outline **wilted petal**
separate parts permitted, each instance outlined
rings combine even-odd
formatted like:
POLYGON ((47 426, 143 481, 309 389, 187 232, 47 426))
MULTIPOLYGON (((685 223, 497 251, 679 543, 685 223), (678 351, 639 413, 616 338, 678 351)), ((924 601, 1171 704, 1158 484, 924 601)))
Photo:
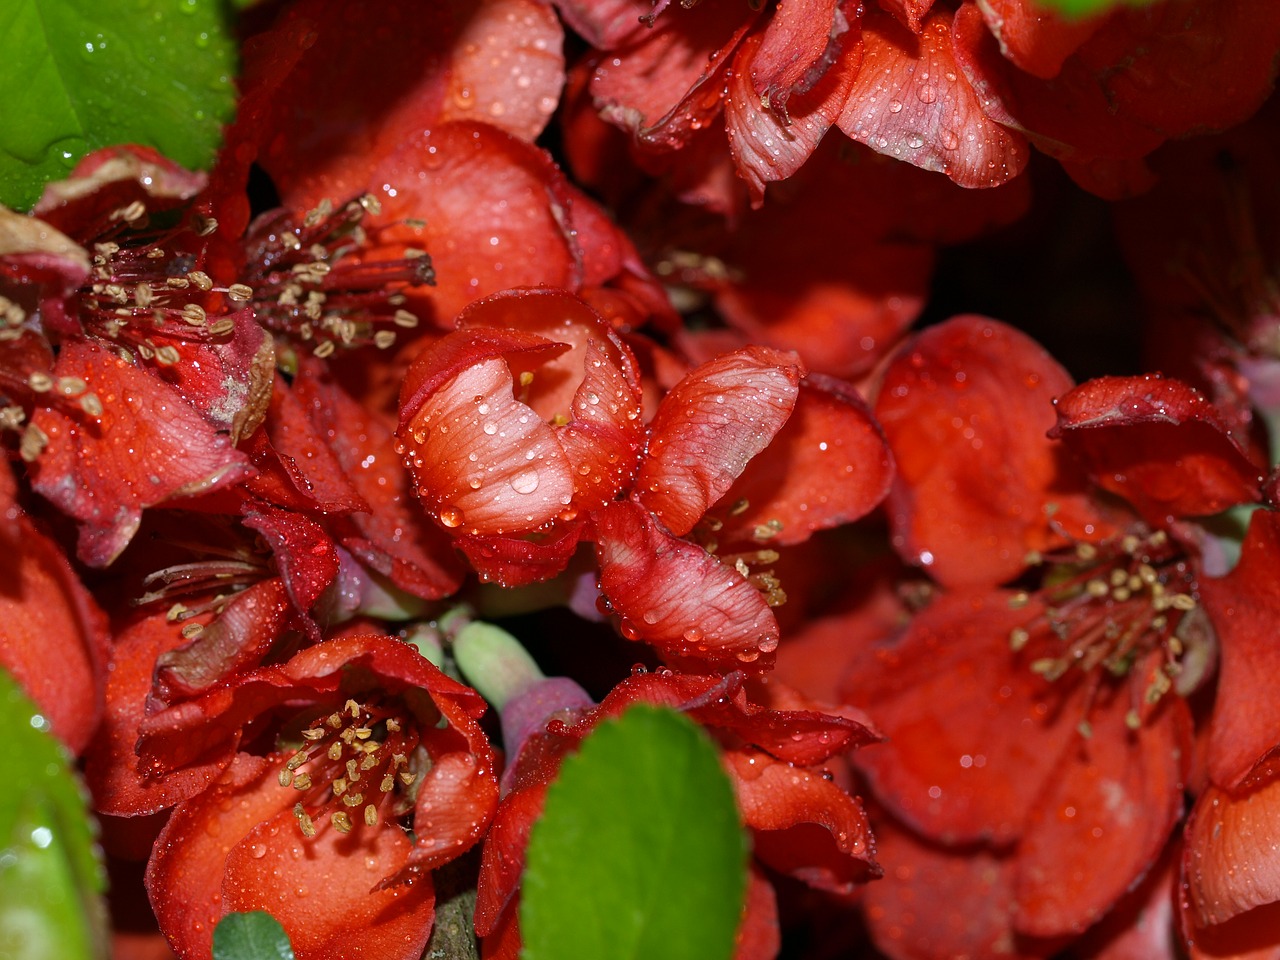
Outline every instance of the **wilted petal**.
POLYGON ((1101 377, 1082 384, 1059 399, 1054 435, 1087 463, 1097 483, 1129 500, 1149 521, 1164 527, 1181 516, 1214 514, 1237 504, 1258 500, 1263 469, 1249 458, 1227 424, 1204 395, 1184 383, 1151 375, 1138 377, 1101 377))
POLYGON ((1023 138, 985 116, 977 94, 959 70, 953 48, 950 13, 933 10, 916 37, 886 14, 869 11, 863 19, 863 63, 838 123, 843 133, 879 152, 929 170, 943 173, 965 187, 995 187, 1016 177, 1026 164, 1030 152, 1023 138))
POLYGON ((31 469, 33 487, 81 525, 77 555, 91 566, 105 566, 125 548, 139 525, 143 509, 182 496, 191 496, 244 480, 251 472, 247 459, 165 383, 95 342, 73 341, 64 345, 55 367, 56 375, 82 378, 102 404, 101 416, 72 416, 57 407, 38 409, 31 421, 48 436, 48 444, 31 469))
POLYGON ((724 495, 754 456, 766 447, 791 414, 797 396, 801 367, 793 357, 763 347, 748 347, 708 362, 693 371, 667 394, 651 422, 649 447, 636 480, 639 499, 677 537, 689 532, 706 511, 724 495))
POLYGON ((665 657, 685 657, 732 668, 766 669, 778 642, 778 625, 759 591, 740 575, 695 544, 676 538, 663 530, 643 509, 631 502, 619 502, 599 512, 595 518, 601 590, 623 620, 623 635, 650 643, 665 657))

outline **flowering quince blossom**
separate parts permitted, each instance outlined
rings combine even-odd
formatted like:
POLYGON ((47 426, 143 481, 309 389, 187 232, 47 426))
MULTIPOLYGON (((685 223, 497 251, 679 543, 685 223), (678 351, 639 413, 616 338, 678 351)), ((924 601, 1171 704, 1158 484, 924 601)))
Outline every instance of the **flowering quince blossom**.
POLYGON ((903 635, 856 655, 843 689, 852 702, 871 705, 891 743, 857 758, 879 800, 893 817, 882 834, 912 868, 901 883, 885 883, 867 892, 866 911, 878 943, 896 956, 938 956, 1005 945, 1031 956, 1052 952, 1052 938, 1078 934, 1097 921, 1152 868, 1180 815, 1191 747, 1191 714, 1184 700, 1208 679, 1216 626, 1198 598, 1209 591, 1185 517, 1207 515, 1259 497, 1260 472, 1203 397, 1182 383, 1154 378, 1101 378, 1073 388, 1066 374, 1030 339, 983 317, 960 317, 918 335, 885 371, 875 408, 900 468, 889 503, 895 544, 904 557, 926 567, 944 591, 915 615, 903 635), (961 906, 943 908, 949 922, 925 927, 919 898, 953 896, 970 884, 961 906), (1089 482, 1129 500, 1131 510, 1092 491, 1089 482), (1039 586, 1034 591, 1000 586, 1011 581, 1039 586), (936 869, 945 881, 923 886, 936 869))
POLYGON ((622 616, 622 635, 650 643, 665 655, 732 665, 766 658, 776 647, 779 633, 767 601, 777 585, 749 568, 775 556, 760 545, 798 543, 814 530, 861 516, 877 503, 886 489, 890 465, 882 441, 852 391, 818 379, 801 389, 802 368, 790 357, 754 346, 712 360, 689 373, 664 396, 647 428, 641 420, 643 394, 637 364, 630 350, 588 306, 563 291, 511 291, 479 302, 459 317, 459 330, 438 340, 415 360, 402 391, 400 440, 421 501, 456 540, 480 575, 508 584, 538 581, 562 571, 580 539, 594 541, 606 607, 622 616), (721 547, 755 544, 749 552, 715 554, 687 538, 702 523, 721 547), (778 465, 752 461, 776 437, 780 437, 778 465), (814 469, 779 491, 778 482, 802 463, 814 469), (843 485, 822 491, 824 470, 843 485))
MULTIPOLYGON (((859 712, 847 708, 842 715, 827 714, 784 686, 765 683, 751 690, 740 671, 720 676, 683 675, 663 667, 655 672, 637 672, 617 685, 597 707, 575 682, 563 677, 540 680, 519 693, 503 707, 503 730, 510 763, 503 777, 504 795, 484 847, 476 908, 476 931, 486 938, 486 957, 515 958, 520 946, 517 922, 518 883, 531 825, 541 812, 547 789, 561 762, 601 720, 617 716, 634 703, 645 703, 680 710, 705 727, 721 744, 723 765, 733 785, 742 819, 752 834, 757 862, 821 890, 844 894, 881 872, 861 804, 833 781, 823 765, 836 756, 876 740, 878 735, 859 712), (764 696, 767 706, 749 699, 764 696)), ((780 948, 773 890, 758 865, 753 869, 735 956, 740 960, 771 960, 780 948)))
POLYGON ((206 695, 142 721, 139 749, 143 762, 160 774, 175 774, 218 755, 222 769, 209 787, 178 803, 158 838, 147 868, 147 887, 163 932, 181 958, 207 956, 214 925, 224 912, 267 909, 283 924, 298 957, 420 957, 432 924, 431 871, 461 854, 482 836, 498 799, 494 754, 476 720, 487 707, 475 692, 443 675, 411 646, 390 637, 358 635, 331 639, 280 664, 249 671, 206 695), (265 739, 255 728, 252 744, 266 744, 266 753, 255 752, 245 732, 266 721, 273 733, 265 739), (414 840, 400 822, 411 813, 414 840))

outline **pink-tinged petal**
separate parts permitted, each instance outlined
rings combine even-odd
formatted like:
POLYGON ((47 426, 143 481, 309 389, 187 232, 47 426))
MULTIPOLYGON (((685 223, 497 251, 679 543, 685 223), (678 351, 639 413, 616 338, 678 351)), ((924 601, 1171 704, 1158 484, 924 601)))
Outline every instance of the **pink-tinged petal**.
POLYGON ((878 798, 897 816, 926 837, 948 844, 982 841, 1002 845, 1017 839, 1043 785, 1067 746, 1077 737, 1078 699, 1062 706, 1063 692, 1039 677, 1009 649, 1009 632, 1037 616, 1036 604, 1011 610, 1008 593, 953 592, 940 597, 917 615, 901 640, 860 650, 850 663, 842 691, 844 701, 872 712, 888 743, 857 752, 853 761, 867 776, 878 798))
POLYGON ((816 771, 782 762, 756 750, 726 750, 722 761, 731 778, 742 819, 754 834, 754 854, 764 863, 815 888, 846 894, 881 872, 875 858, 875 845, 862 803, 816 771))
POLYGON ((505 587, 514 587, 547 580, 564 570, 575 552, 584 532, 585 517, 557 525, 550 537, 531 540, 494 536, 461 536, 454 543, 465 555, 482 580, 493 582, 505 587))
POLYGON ((142 766, 136 748, 140 725, 147 715, 147 704, 157 657, 187 642, 181 633, 179 624, 169 622, 163 613, 140 618, 118 632, 106 685, 104 718, 86 754, 85 778, 93 797, 94 808, 101 813, 124 816, 140 816, 162 810, 205 790, 219 777, 235 755, 237 738, 226 738, 219 747, 187 767, 172 774, 142 766))
POLYGON ((196 196, 206 186, 207 174, 187 170, 152 148, 135 144, 127 144, 95 150, 80 160, 67 178, 47 183, 32 213, 62 230, 82 237, 104 232, 101 228, 118 219, 112 213, 136 200, 142 200, 152 210, 171 209, 196 196))
POLYGON ((888 818, 878 818, 875 827, 878 857, 886 867, 885 876, 864 889, 863 910, 875 945, 893 960, 934 960, 941 957, 1000 957, 1009 960, 1028 960, 1055 952, 1050 946, 1038 950, 1016 938, 1012 929, 1012 872, 1010 859, 984 847, 949 848, 928 843, 888 818))
POLYGON ((54 227, 34 217, 22 215, 0 206, 0 281, 8 281, 20 286, 38 286, 42 324, 52 330, 70 333, 79 332, 79 321, 66 315, 66 299, 89 277, 91 262, 88 252, 54 227))
POLYGON ((758 14, 749 8, 716 4, 700 4, 662 19, 624 48, 596 58, 589 88, 602 118, 631 133, 636 143, 647 150, 670 151, 686 146, 698 131, 709 125, 720 111, 730 59, 758 14))
MULTIPOLYGON (((401 827, 391 822, 371 828, 362 825, 345 835, 327 825, 318 825, 315 838, 305 838, 292 811, 286 807, 261 820, 228 852, 222 886, 222 908, 228 912, 267 911, 283 925, 298 960, 416 960, 422 956, 434 920, 434 894, 429 876, 387 889, 373 889, 379 878, 395 873, 404 863, 413 845, 401 827)), ((267 792, 284 794, 284 803, 297 800, 296 792, 265 783, 267 792)))
POLYGON ((470 13, 463 18, 453 43, 451 65, 440 119, 469 121, 478 118, 532 143, 543 130, 556 107, 564 80, 563 29, 550 6, 536 0, 491 0, 479 4, 457 3, 454 8, 470 13))
POLYGON ((857 33, 856 7, 845 9, 840 0, 803 0, 779 5, 760 33, 760 44, 750 63, 755 100, 785 112, 789 95, 812 89, 838 57, 844 35, 852 30, 857 33))
POLYGON ((330 439, 329 446, 356 493, 370 506, 368 512, 355 512, 344 518, 335 518, 334 526, 343 546, 368 567, 391 580, 398 588, 425 599, 437 599, 452 594, 460 585, 463 571, 449 546, 447 537, 417 507, 410 477, 396 453, 393 430, 358 403, 330 378, 326 369, 318 362, 303 362, 294 383, 294 391, 314 426, 330 439))
POLYGON ((1129 731, 1124 718, 1132 706, 1127 685, 1101 693, 1110 701, 1095 705, 1088 718, 1094 735, 1075 739, 1031 810, 1016 857, 1015 926, 1025 934, 1047 937, 1080 933, 1097 921, 1154 866, 1182 812, 1182 793, 1190 745, 1190 716, 1184 700, 1173 696, 1138 731, 1129 731))
POLYGON ((941 172, 963 187, 995 187, 1018 176, 1030 154, 1025 139, 985 116, 978 95, 959 71, 952 43, 951 17, 948 12, 933 10, 916 37, 887 15, 869 10, 862 21, 863 63, 838 122, 844 134, 878 151, 927 170, 941 172))
POLYGON ((630 502, 619 502, 595 514, 601 590, 621 618, 623 635, 650 643, 665 657, 688 657, 721 667, 767 669, 779 639, 777 623, 759 591, 737 573, 696 545, 670 535, 640 507, 630 502))
POLYGON ((106 566, 122 551, 137 530, 143 509, 177 497, 191 496, 237 483, 251 474, 247 459, 161 380, 95 343, 73 341, 64 345, 54 369, 57 376, 80 376, 102 403, 102 415, 72 417, 61 409, 48 407, 36 411, 31 422, 48 436, 48 444, 31 469, 33 488, 80 524, 78 556, 90 566, 106 566))
POLYGON ((1021 70, 1036 77, 1050 79, 1058 73, 1064 61, 1098 30, 1106 20, 1105 14, 1081 18, 1069 18, 1031 0, 985 0, 974 4, 981 13, 988 28, 998 41, 1002 55, 1021 70))
POLYGON ((844 381, 811 374, 801 381, 794 411, 761 456, 754 457, 711 515, 721 523, 716 536, 724 544, 754 540, 765 546, 794 544, 806 540, 812 533, 861 518, 881 502, 888 493, 893 475, 893 460, 879 427, 856 391, 844 381))
POLYGON ((1126 498, 1151 522, 1165 526, 1178 517, 1213 514, 1237 504, 1257 501, 1264 471, 1249 458, 1227 424, 1204 395, 1184 383, 1152 375, 1137 377, 1102 377, 1082 384, 1058 399, 1058 423, 1052 432, 1088 465, 1095 480, 1105 488, 1126 498))
POLYGON ((533 530, 556 519, 571 504, 574 487, 571 466, 552 429, 533 409, 515 399, 512 372, 505 360, 496 357, 476 363, 459 374, 423 402, 402 436, 411 441, 407 455, 421 501, 444 526, 472 535, 498 535, 513 531, 533 530))
POLYGON ((227 856, 252 828, 282 810, 289 810, 296 801, 296 791, 278 784, 275 767, 264 759, 241 754, 219 784, 200 793, 176 809, 158 837, 147 865, 145 883, 160 928, 181 960, 194 960, 211 956, 213 929, 226 911, 223 902, 223 877, 227 856))
POLYGON ((766 447, 791 414, 797 398, 801 367, 794 357, 767 348, 751 346, 711 361, 692 371, 667 394, 650 424, 650 444, 635 483, 642 503, 677 537, 690 531, 707 510, 725 494, 753 457, 766 447))
POLYGON ((1280 647, 1275 642, 1275 625, 1280 622, 1280 595, 1275 587, 1280 564, 1280 517, 1266 509, 1254 511, 1237 566, 1223 579, 1202 577, 1199 582, 1201 598, 1217 637, 1219 652, 1217 692, 1208 730, 1207 761, 1209 777, 1217 786, 1230 790, 1237 788, 1257 763, 1280 742, 1280 700, 1274 696, 1274 678, 1280 670, 1280 647))
POLYGON ((889 502, 895 547, 906 560, 926 567, 934 578, 947 585, 1003 583, 1023 571, 1028 552, 1045 550, 1060 542, 1049 520, 1078 535, 1102 536, 1084 492, 1085 482, 1070 469, 1059 446, 1045 437, 1054 422, 1053 399, 1072 387, 1070 377, 1045 350, 1025 335, 1002 324, 976 316, 961 316, 923 332, 896 356, 884 374, 875 407, 898 468, 889 502))
MULTIPOLYGON (((790 50, 770 48, 770 41, 778 32, 780 20, 776 17, 763 37, 754 34, 745 38, 735 59, 724 109, 726 131, 737 171, 746 179, 755 205, 763 201, 766 183, 786 179, 799 170, 840 115, 861 65, 861 45, 857 23, 850 24, 841 5, 831 3, 831 33, 820 38, 830 48, 798 78, 781 63, 764 63, 790 56, 790 50), (764 79, 771 70, 780 70, 776 79, 764 79), (767 90, 759 91, 763 81, 767 90)), ((804 15, 809 13, 802 3, 787 3, 776 8, 804 15)))
POLYGON ((654 3, 649 0, 555 0, 554 5, 566 23, 595 49, 613 50, 624 42, 651 31, 653 25, 645 19, 654 13, 654 3))
POLYGON ((1273 776, 1253 789, 1232 794, 1211 785, 1199 798, 1186 827, 1184 850, 1183 873, 1188 892, 1192 920, 1199 928, 1220 924, 1256 908, 1280 902, 1280 862, 1274 854, 1275 837, 1280 829, 1280 779, 1273 776))

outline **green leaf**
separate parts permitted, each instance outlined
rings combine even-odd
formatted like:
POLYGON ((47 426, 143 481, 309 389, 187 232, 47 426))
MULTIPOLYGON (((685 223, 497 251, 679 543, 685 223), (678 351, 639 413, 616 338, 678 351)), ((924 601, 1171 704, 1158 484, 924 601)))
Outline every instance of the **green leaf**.
POLYGON ((617 720, 601 724, 567 760, 548 791, 543 815, 532 829, 522 887, 519 923, 524 943, 523 960, 728 960, 732 955, 746 890, 746 842, 728 777, 721 768, 716 749, 699 727, 680 713, 637 705, 617 720))
POLYGON ((0 957, 21 957, 25 960, 90 960, 107 956, 106 915, 101 896, 106 882, 95 840, 95 825, 87 810, 85 792, 72 770, 68 751, 48 731, 48 722, 8 673, 0 669, 0 725, 6 732, 0 740, 0 765, 11 788, 0 792, 0 957))
POLYGON ((0 202, 17 209, 30 209, 47 181, 63 178, 85 152, 127 141, 151 146, 188 168, 208 167, 221 140, 221 125, 231 117, 235 100, 233 78, 237 48, 229 25, 229 10, 221 0, 5 0, 0 5, 0 93, 4 98, 4 122, 0 126, 0 202))
POLYGON ((1076 19, 1082 18, 1121 6, 1147 6, 1157 0, 1034 0, 1035 4, 1076 19))
POLYGON ((232 913, 223 917, 215 927, 212 944, 212 960, 294 960, 294 954, 287 935, 280 923, 268 913, 262 910, 242 913, 232 913))

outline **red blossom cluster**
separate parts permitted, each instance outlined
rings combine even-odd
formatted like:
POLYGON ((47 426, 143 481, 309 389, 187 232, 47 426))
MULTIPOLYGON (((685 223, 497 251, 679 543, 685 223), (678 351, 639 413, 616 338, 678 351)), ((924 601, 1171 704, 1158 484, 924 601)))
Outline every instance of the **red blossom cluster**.
POLYGON ((1254 0, 1163 0, 1069 20, 1025 0, 554 0, 353 3, 312 0, 256 6, 244 14, 239 111, 207 176, 131 144, 92 153, 26 215, 0 209, 0 441, 4 444, 0 658, 80 762, 114 878, 115 956, 206 960, 215 924, 230 911, 267 910, 282 923, 300 960, 431 957, 437 879, 474 890, 478 955, 517 958, 519 884, 529 832, 562 761, 599 722, 641 702, 682 710, 717 743, 754 851, 737 957, 1280 959, 1280 707, 1271 684, 1280 619, 1280 119, 1270 98, 1280 57, 1280 7, 1254 0), (506 622, 551 673, 487 704, 451 649, 470 618, 506 622), (1021 275, 1076 207, 1100 212, 1087 239, 1113 277, 1021 275), (1059 345, 1093 332, 1080 384, 1027 330, 1059 345), (1016 298, 1027 302, 1011 323, 961 312, 1016 298))

